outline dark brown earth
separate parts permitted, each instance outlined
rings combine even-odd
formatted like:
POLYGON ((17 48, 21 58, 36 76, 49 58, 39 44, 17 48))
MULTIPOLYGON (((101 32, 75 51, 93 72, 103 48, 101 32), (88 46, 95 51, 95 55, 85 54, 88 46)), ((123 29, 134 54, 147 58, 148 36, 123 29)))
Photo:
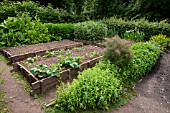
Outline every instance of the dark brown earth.
MULTIPOLYGON (((148 75, 143 78, 143 80, 138 83, 135 88, 136 89, 138 93, 136 97, 128 102, 127 104, 116 110, 111 110, 107 112, 110 113, 170 113, 170 49, 168 49, 168 51, 162 55, 162 56, 156 65, 153 69, 148 75)), ((8 113, 43 113, 43 110, 41 106, 42 102, 48 102, 52 99, 55 98, 55 89, 53 89, 46 94, 45 94, 40 98, 42 99, 34 99, 27 93, 25 91, 20 82, 13 77, 12 77, 10 72, 11 68, 10 66, 7 66, 5 62, 1 59, 0 60, 0 66, 1 66, 0 70, 1 74, 0 79, 6 80, 5 81, 5 82, 1 87, 0 85, 0 90, 6 91, 7 95, 6 99, 11 102, 6 106, 10 109, 8 113)))
POLYGON ((25 46, 21 46, 9 48, 7 48, 3 49, 7 51, 12 55, 18 55, 22 54, 29 53, 37 52, 41 50, 41 51, 50 49, 55 48, 59 48, 59 47, 68 45, 80 43, 78 42, 67 40, 60 40, 62 41, 58 41, 46 43, 45 44, 43 43, 32 45, 25 46))
MULTIPOLYGON (((81 56, 82 58, 82 62, 86 62, 86 61, 90 60, 90 56, 93 52, 97 52, 100 53, 96 56, 94 57, 102 56, 103 52, 104 52, 104 48, 101 48, 96 46, 86 45, 88 46, 84 46, 80 48, 82 50, 77 50, 73 48, 74 49, 70 50, 71 53, 73 57, 81 56)), ((56 63, 57 63, 58 59, 57 55, 58 56, 62 55, 63 56, 67 56, 66 52, 65 52, 62 54, 55 55, 52 57, 46 57, 44 58, 42 57, 36 60, 35 63, 36 65, 45 64, 49 66, 50 68, 51 64, 56 63)), ((22 61, 22 64, 29 70, 34 67, 33 65, 29 66, 23 64, 26 64, 23 62, 27 62, 27 60, 23 60, 25 61, 22 61)))

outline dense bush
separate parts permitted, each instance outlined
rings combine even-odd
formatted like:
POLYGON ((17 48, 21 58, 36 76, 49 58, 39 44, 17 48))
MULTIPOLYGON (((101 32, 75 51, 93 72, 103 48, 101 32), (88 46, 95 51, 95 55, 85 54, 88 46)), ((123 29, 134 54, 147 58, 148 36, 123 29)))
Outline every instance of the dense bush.
MULTIPOLYGON (((29 12, 31 17, 33 18, 37 15, 38 18, 40 18, 40 21, 44 23, 50 22, 55 23, 73 22, 79 22, 83 21, 88 20, 88 16, 84 14, 80 14, 74 13, 77 11, 74 11, 70 8, 73 6, 68 5, 68 7, 66 8, 63 7, 65 7, 66 4, 61 4, 64 5, 65 6, 60 7, 59 8, 64 8, 64 9, 58 9, 58 8, 58 7, 53 8, 52 5, 48 4, 45 5, 47 6, 41 5, 37 2, 29 1, 24 1, 20 0, 23 2, 17 1, 8 1, 0 2, 0 22, 4 22, 2 21, 5 20, 9 17, 14 17, 18 14, 20 13, 29 12)), ((49 1, 48 3, 50 3, 49 1)))
POLYGON ((61 37, 63 39, 72 39, 76 38, 74 39, 90 40, 100 40, 105 38, 106 35, 107 37, 107 26, 105 24, 97 22, 91 21, 86 21, 88 22, 74 23, 75 24, 69 23, 63 23, 59 24, 47 23, 45 24, 48 29, 50 34, 55 38, 57 37, 61 37))
POLYGON ((100 22, 88 21, 84 22, 75 24, 74 29, 74 34, 76 39, 89 40, 99 40, 103 39, 107 36, 107 32, 108 30, 106 25, 100 22))
POLYGON ((46 23, 45 25, 48 29, 49 33, 53 36, 54 40, 56 38, 69 39, 73 39, 75 37, 74 34, 74 24, 68 23, 55 24, 51 23, 46 23))
POLYGON ((117 18, 113 17, 109 19, 104 19, 100 22, 106 23, 104 24, 107 24, 109 32, 109 35, 113 35, 117 34, 121 36, 127 31, 130 30, 137 30, 144 33, 145 35, 144 39, 148 40, 151 36, 161 34, 167 34, 165 35, 170 36, 170 24, 166 23, 165 21, 157 22, 148 22, 148 21, 143 19, 137 20, 132 20, 130 21, 121 19, 120 17, 119 19, 117 18))
POLYGON ((79 73, 78 80, 74 80, 71 85, 69 83, 68 87, 63 89, 61 87, 57 92, 57 94, 58 98, 57 98, 55 103, 55 107, 60 109, 61 110, 66 110, 73 111, 77 109, 82 109, 97 108, 108 109, 109 104, 112 103, 116 103, 122 91, 123 90, 119 80, 114 77, 115 73, 113 72, 111 73, 109 69, 104 70, 94 67, 95 68, 85 70, 85 71, 80 74, 79 73))
POLYGON ((161 52, 159 48, 152 44, 147 42, 143 43, 137 43, 131 46, 130 49, 131 50, 133 51, 134 56, 131 63, 130 63, 126 66, 122 68, 122 75, 121 73, 122 77, 120 78, 124 78, 124 83, 132 82, 138 79, 142 76, 149 72, 155 64, 157 61, 160 55, 160 51, 161 52))
MULTIPOLYGON (((145 17, 146 19, 154 21, 166 19, 170 19, 169 10, 170 12, 170 1, 168 0, 148 0, 150 1, 146 0, 137 0, 134 5, 133 8, 133 12, 138 18, 145 17)), ((132 11, 128 11, 130 12, 128 13, 129 15, 132 11)), ((134 0, 130 0, 132 1, 134 0)))
POLYGON ((127 87, 133 85, 135 82, 137 80, 148 73, 155 64, 157 61, 160 55, 161 50, 160 49, 160 48, 149 42, 144 42, 146 43, 139 42, 141 43, 137 43, 131 46, 130 49, 133 53, 134 54, 132 59, 131 62, 128 63, 128 65, 125 65, 121 67, 122 68, 117 67, 111 63, 109 61, 105 63, 106 62, 101 62, 95 66, 103 70, 109 69, 110 70, 115 72, 116 69, 119 74, 116 74, 118 79, 121 80, 124 85, 124 87, 127 87))
POLYGON ((48 28, 43 24, 35 17, 35 20, 32 20, 32 18, 28 16, 29 15, 24 13, 21 15, 16 16, 18 17, 10 17, 2 23, 0 25, 0 47, 10 47, 15 46, 26 45, 40 43, 46 42, 50 41, 50 36, 48 32, 48 28))
POLYGON ((160 35, 152 36, 150 39, 151 41, 155 41, 159 43, 161 46, 162 47, 164 48, 167 47, 168 43, 169 43, 170 39, 167 38, 166 35, 158 34, 160 35))
POLYGON ((20 13, 29 12, 31 17, 33 18, 37 15, 38 18, 40 18, 41 22, 52 22, 56 23, 61 22, 60 13, 58 9, 54 9, 51 5, 48 5, 47 7, 39 5, 40 4, 30 1, 16 2, 12 2, 6 1, 4 2, 0 2, 0 22, 4 22, 2 21, 5 20, 9 17, 14 17, 18 14, 20 13))
POLYGON ((130 42, 127 41, 118 37, 113 37, 113 38, 108 40, 106 45, 107 45, 106 49, 104 53, 103 58, 104 61, 108 61, 109 59, 110 63, 116 64, 114 65, 121 67, 119 66, 125 65, 131 61, 132 57, 131 51, 128 49, 130 45, 130 42))

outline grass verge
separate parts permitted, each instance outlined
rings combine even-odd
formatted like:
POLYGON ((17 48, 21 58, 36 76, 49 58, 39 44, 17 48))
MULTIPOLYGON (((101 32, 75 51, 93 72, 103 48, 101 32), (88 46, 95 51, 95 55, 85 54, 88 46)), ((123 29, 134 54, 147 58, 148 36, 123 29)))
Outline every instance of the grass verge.
POLYGON ((23 86, 25 91, 29 93, 33 90, 32 89, 30 85, 26 79, 26 78, 21 75, 21 73, 15 72, 14 73, 13 71, 12 76, 21 82, 22 86, 23 86))
POLYGON ((0 59, 6 63, 9 61, 1 54, 0 55, 0 59))

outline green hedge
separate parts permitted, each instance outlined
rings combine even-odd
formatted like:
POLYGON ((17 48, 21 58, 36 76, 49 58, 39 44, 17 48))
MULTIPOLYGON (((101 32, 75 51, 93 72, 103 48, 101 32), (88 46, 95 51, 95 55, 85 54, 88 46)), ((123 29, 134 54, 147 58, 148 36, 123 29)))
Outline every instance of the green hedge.
POLYGON ((55 38, 55 37, 59 37, 63 39, 73 39, 75 37, 74 34, 74 24, 70 23, 65 23, 57 24, 49 23, 45 23, 45 25, 48 29, 49 33, 55 38))
POLYGON ((99 40, 104 39, 107 35, 107 26, 104 24, 100 22, 88 21, 80 23, 73 23, 75 24, 70 23, 56 24, 51 23, 47 23, 45 24, 47 27, 49 31, 49 33, 53 35, 54 36, 61 37, 63 39, 74 39, 91 40, 99 40))
POLYGON ((104 70, 109 69, 112 71, 118 70, 118 73, 120 74, 116 74, 116 77, 120 80, 121 80, 125 87, 133 85, 135 82, 137 80, 148 73, 150 71, 157 61, 159 57, 161 52, 160 48, 155 46, 156 45, 149 43, 151 42, 140 42, 135 44, 130 47, 130 51, 131 49, 134 55, 131 61, 129 64, 124 66, 120 68, 116 67, 109 62, 106 63, 102 62, 101 62, 97 65, 95 65, 99 68, 104 70))
POLYGON ((109 35, 114 35, 119 34, 117 35, 121 36, 127 31, 131 30, 135 30, 141 32, 143 32, 145 35, 145 40, 148 40, 151 36, 155 35, 162 34, 169 36, 170 36, 170 24, 166 23, 165 21, 157 22, 150 22, 146 20, 142 19, 138 20, 124 20, 120 18, 119 19, 114 17, 113 17, 109 19, 104 19, 100 21, 106 24, 107 24, 109 32, 109 35))
POLYGON ((159 43, 160 44, 162 48, 166 48, 167 47, 169 42, 170 42, 170 39, 167 38, 166 35, 158 34, 160 35, 152 36, 150 39, 150 41, 154 41, 159 43))
POLYGON ((131 63, 127 64, 129 65, 122 68, 122 70, 121 78, 125 79, 123 81, 128 83, 132 83, 140 78, 144 75, 148 73, 156 63, 159 57, 161 52, 160 48, 155 46, 155 45, 148 42, 143 42, 145 43, 139 42, 141 43, 137 43, 131 46, 130 49, 131 50, 133 51, 134 56, 131 63))

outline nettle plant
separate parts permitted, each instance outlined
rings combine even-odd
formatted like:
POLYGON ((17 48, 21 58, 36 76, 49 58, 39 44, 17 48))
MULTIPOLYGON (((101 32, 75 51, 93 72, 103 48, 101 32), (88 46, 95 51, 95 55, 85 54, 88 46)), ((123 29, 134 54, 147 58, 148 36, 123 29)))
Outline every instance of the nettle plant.
POLYGON ((71 111, 82 110, 98 108, 103 109, 108 109, 110 105, 110 103, 117 103, 118 99, 119 99, 121 94, 122 94, 123 88, 121 84, 121 81, 115 77, 114 77, 116 73, 110 71, 109 69, 103 70, 97 67, 93 67, 95 68, 90 68, 84 71, 78 75, 78 80, 72 80, 74 81, 70 84, 68 83, 66 88, 63 88, 63 86, 59 87, 56 93, 57 93, 57 97, 58 97, 55 102, 55 108, 60 110, 71 111))

